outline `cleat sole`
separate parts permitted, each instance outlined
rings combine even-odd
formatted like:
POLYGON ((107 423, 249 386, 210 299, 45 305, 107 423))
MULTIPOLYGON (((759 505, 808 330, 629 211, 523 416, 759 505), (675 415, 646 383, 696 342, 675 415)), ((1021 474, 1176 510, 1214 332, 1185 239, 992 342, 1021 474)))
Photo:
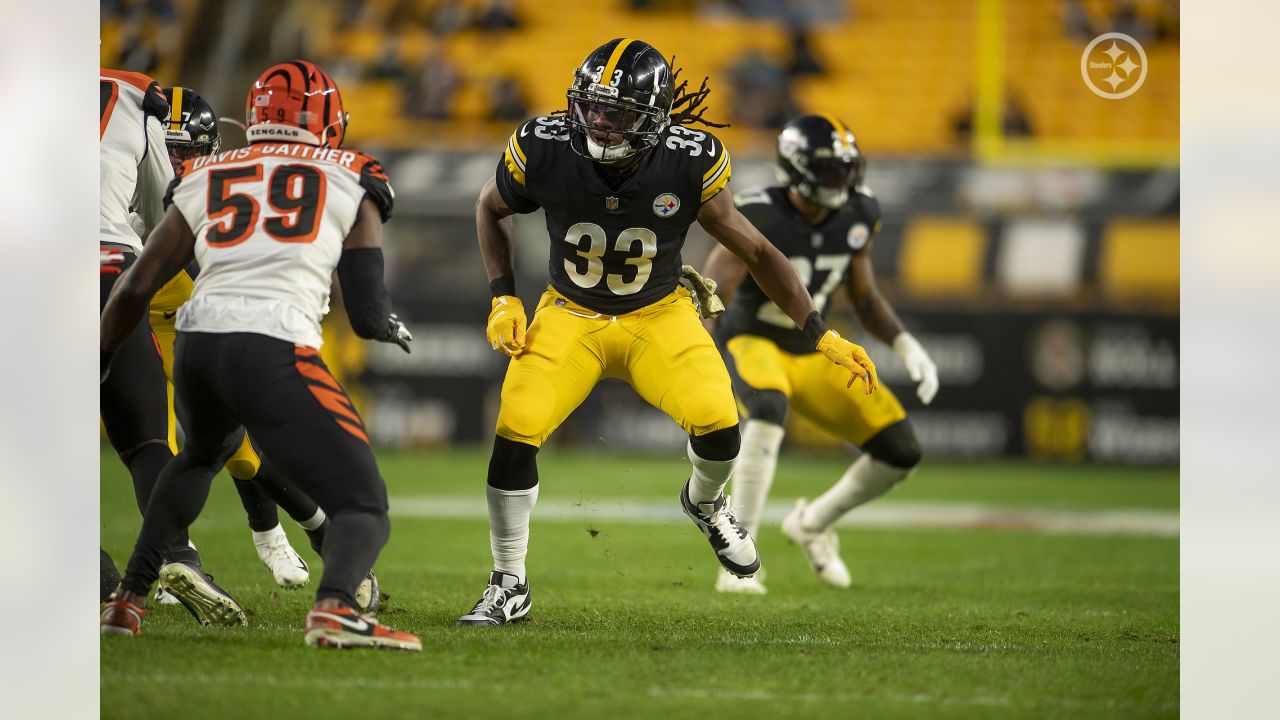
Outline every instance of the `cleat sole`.
POLYGON ((193 570, 184 565, 174 563, 163 568, 160 577, 161 586, 178 600, 202 625, 228 627, 247 624, 247 618, 242 608, 234 600, 208 589, 207 583, 193 570))

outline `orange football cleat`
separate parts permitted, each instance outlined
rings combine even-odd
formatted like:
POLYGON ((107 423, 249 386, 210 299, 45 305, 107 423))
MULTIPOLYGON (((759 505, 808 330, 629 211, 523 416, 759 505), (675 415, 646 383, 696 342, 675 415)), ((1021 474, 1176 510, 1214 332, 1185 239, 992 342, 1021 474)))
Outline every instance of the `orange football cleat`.
POLYGON ((126 600, 112 598, 104 603, 100 623, 100 634, 105 635, 118 635, 135 636, 140 635, 140 621, 147 610, 126 600))
POLYGON ((419 651, 423 648, 419 637, 411 633, 399 631, 381 624, 369 617, 360 615, 354 608, 326 609, 314 608, 308 613, 305 630, 305 642, 310 647, 358 648, 363 647, 397 649, 411 651, 419 651))

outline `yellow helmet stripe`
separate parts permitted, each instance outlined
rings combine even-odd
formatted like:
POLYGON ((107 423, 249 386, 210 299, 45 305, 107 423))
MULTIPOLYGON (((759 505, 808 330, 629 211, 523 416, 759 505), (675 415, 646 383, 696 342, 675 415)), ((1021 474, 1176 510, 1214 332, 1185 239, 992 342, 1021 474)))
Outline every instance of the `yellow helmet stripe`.
POLYGON ((623 38, 615 47, 603 71, 599 83, 606 85, 611 85, 610 81, 614 73, 623 53, 626 49, 635 39, 623 38))
POLYGON ((827 113, 819 113, 819 116, 827 120, 833 127, 839 136, 841 145, 846 147, 849 145, 848 140, 849 130, 834 116, 827 113))
POLYGON ((173 90, 173 98, 170 115, 170 129, 176 131, 181 130, 183 126, 181 119, 182 115, 183 97, 185 93, 185 88, 176 86, 173 90))

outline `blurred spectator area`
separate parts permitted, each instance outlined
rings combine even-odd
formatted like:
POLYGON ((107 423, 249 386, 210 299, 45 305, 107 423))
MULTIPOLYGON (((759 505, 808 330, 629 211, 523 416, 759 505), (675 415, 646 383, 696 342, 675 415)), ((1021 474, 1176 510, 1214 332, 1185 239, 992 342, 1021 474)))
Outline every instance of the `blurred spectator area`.
MULTIPOLYGON (((732 147, 749 152, 767 152, 779 116, 802 111, 831 111, 847 120, 870 152, 917 153, 955 151, 957 118, 972 108, 979 0, 874 0, 790 3, 672 0, 661 2, 533 0, 348 0, 336 21, 323 62, 341 67, 343 87, 356 114, 351 139, 401 147, 493 143, 510 132, 513 105, 532 114, 561 109, 572 70, 591 49, 617 35, 643 39, 676 58, 690 82, 711 75, 708 117, 735 123, 721 133, 732 147)), ((1006 95, 1020 108, 1037 137, 1065 141, 1144 139, 1176 142, 1178 134, 1177 5, 1166 0, 994 0, 1002 9, 1006 95), (1151 69, 1142 91, 1121 102, 1103 101, 1084 87, 1078 68, 1086 34, 1126 28, 1143 35, 1151 69)))
POLYGON ((201 0, 101 0, 100 5, 100 62, 101 66, 146 73, 161 80, 178 76, 187 47, 187 41, 201 0))
POLYGON ((102 0, 102 64, 149 72, 168 83, 182 74, 188 84, 211 84, 215 102, 239 102, 231 91, 249 70, 301 54, 320 62, 339 81, 352 116, 349 141, 374 148, 489 147, 502 141, 519 117, 561 110, 573 68, 595 47, 618 35, 644 39, 675 58, 692 84, 710 75, 709 118, 734 123, 719 133, 739 155, 769 153, 775 127, 790 114, 827 110, 845 119, 869 154, 947 154, 966 149, 977 80, 978 37, 994 29, 999 42, 1006 106, 1015 112, 1015 135, 1066 144, 1096 141, 1176 144, 1178 136, 1178 12, 1176 0, 719 0, 280 0, 102 0), (1113 30, 1134 33, 1146 48, 1150 72, 1141 91, 1121 101, 1102 100, 1086 89, 1079 72, 1080 53, 1093 35, 1113 30), (236 7, 253 14, 245 32, 252 38, 219 60, 218 46, 236 7), (220 97, 222 77, 231 81, 220 97))

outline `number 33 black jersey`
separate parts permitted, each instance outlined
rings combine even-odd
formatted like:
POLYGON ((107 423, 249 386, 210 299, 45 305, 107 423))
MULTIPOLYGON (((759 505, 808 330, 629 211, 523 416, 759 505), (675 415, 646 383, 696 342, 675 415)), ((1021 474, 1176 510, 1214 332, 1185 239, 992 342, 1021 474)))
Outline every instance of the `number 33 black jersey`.
MULTIPOLYGON (((771 187, 742 192, 734 198, 738 208, 792 264, 812 297, 815 307, 825 318, 829 310, 831 293, 848 282, 848 272, 854 257, 865 250, 872 235, 880 227, 880 210, 877 200, 864 188, 853 191, 847 204, 838 211, 831 213, 819 226, 810 225, 788 201, 786 187, 771 187)), ((773 340, 782 350, 794 354, 814 352, 814 346, 783 311, 768 298, 749 274, 738 288, 726 313, 717 323, 717 337, 722 340, 745 334, 761 336, 773 340)))
POLYGON ((550 239, 549 268, 552 286, 571 300, 602 314, 623 314, 656 302, 675 290, 681 265, 681 251, 690 225, 696 220, 700 207, 727 186, 731 172, 730 156, 718 139, 708 132, 672 125, 616 191, 600 178, 592 162, 571 150, 568 130, 560 118, 540 117, 526 122, 512 135, 495 174, 498 190, 509 207, 517 213, 530 213, 543 208, 550 239))

